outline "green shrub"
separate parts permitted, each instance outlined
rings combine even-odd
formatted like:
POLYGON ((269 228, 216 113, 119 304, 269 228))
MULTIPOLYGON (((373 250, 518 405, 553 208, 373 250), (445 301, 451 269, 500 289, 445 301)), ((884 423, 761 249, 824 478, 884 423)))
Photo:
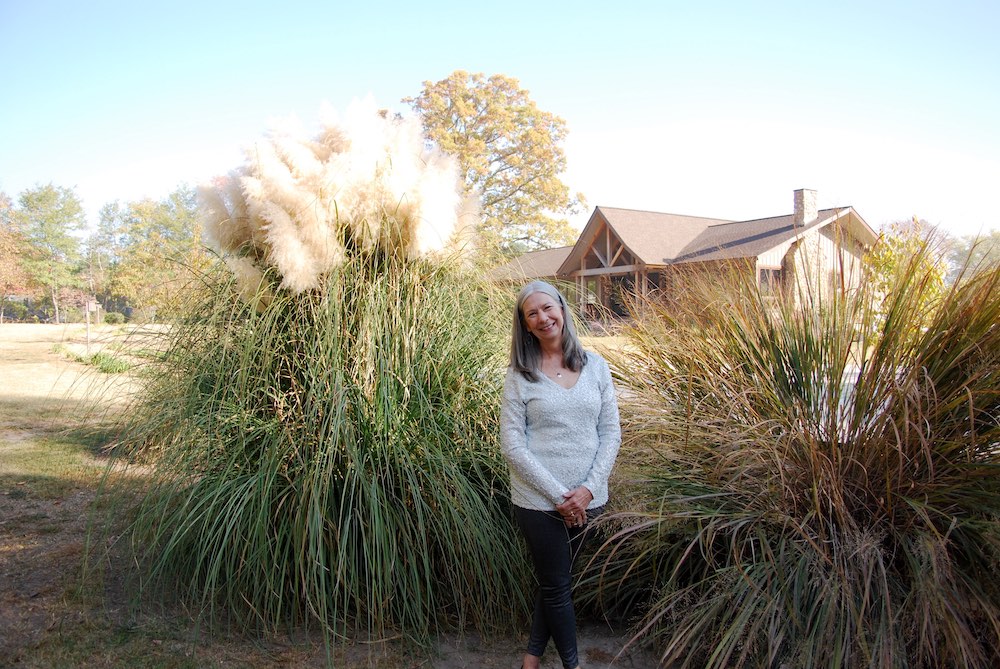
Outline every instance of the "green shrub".
POLYGON ((131 369, 131 364, 127 361, 107 352, 101 351, 90 356, 85 362, 94 366, 102 373, 109 374, 116 374, 123 373, 131 369))
POLYGON ((483 630, 506 628, 526 611, 524 562, 510 514, 505 469, 497 442, 497 420, 507 323, 479 283, 449 268, 359 254, 330 272, 322 289, 294 296, 280 289, 270 274, 272 302, 258 310, 240 297, 232 280, 211 281, 182 324, 163 331, 165 355, 149 362, 149 385, 129 417, 129 433, 123 447, 154 471, 130 532, 144 581, 177 590, 188 603, 209 613, 217 608, 268 628, 310 619, 335 632, 380 636, 391 629, 422 642, 440 630, 471 625, 483 630))
POLYGON ((590 599, 644 606, 636 638, 654 638, 669 666, 912 667, 1000 667, 1000 291, 1000 270, 985 271, 960 282, 929 309, 920 307, 926 275, 917 259, 897 272, 885 300, 876 306, 867 290, 830 296, 816 309, 798 310, 785 303, 771 307, 752 285, 701 286, 669 309, 654 303, 643 304, 625 347, 608 356, 620 371, 625 442, 620 463, 619 508, 602 523, 612 536, 601 548, 585 589, 590 599))
POLYGON ((79 354, 71 350, 64 343, 56 343, 52 348, 53 352, 64 356, 77 363, 94 366, 99 372, 107 374, 116 374, 123 373, 130 370, 132 366, 129 362, 105 351, 99 351, 90 355, 79 354))
POLYGON ((26 305, 20 302, 6 302, 3 307, 5 320, 20 321, 26 320, 28 316, 28 309, 26 305))
POLYGON ((111 325, 119 325, 125 323, 125 317, 123 314, 116 312, 106 312, 104 315, 104 323, 111 325))

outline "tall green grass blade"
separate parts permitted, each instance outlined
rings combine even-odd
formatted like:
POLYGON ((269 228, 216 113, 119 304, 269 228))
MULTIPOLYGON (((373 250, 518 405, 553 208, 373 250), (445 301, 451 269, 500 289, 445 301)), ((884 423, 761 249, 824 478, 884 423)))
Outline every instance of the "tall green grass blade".
POLYGON ((275 300, 259 312, 242 301, 232 283, 222 278, 207 280, 205 292, 188 308, 186 320, 164 332, 163 355, 147 364, 145 393, 129 413, 127 437, 119 448, 123 459, 149 468, 149 484, 136 509, 130 533, 146 591, 154 587, 173 592, 211 617, 232 618, 269 631, 287 624, 316 623, 334 635, 403 635, 421 643, 445 629, 505 630, 525 613, 525 563, 510 512, 505 469, 496 440, 506 320, 486 285, 453 267, 357 255, 328 277, 326 290, 292 296, 271 285, 275 300))

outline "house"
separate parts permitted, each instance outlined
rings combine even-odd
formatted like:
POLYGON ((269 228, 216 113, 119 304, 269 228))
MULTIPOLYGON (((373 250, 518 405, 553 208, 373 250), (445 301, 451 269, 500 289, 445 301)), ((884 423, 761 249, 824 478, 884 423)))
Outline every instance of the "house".
POLYGON ((493 269, 490 275, 493 280, 504 282, 521 283, 531 279, 540 278, 556 280, 559 269, 574 247, 567 246, 549 249, 543 249, 523 254, 498 267, 493 269))
MULTIPOLYGON (((693 270, 714 272, 737 271, 751 273, 763 291, 778 292, 807 281, 813 296, 840 286, 856 286, 861 280, 861 264, 864 253, 878 238, 875 232, 851 206, 817 210, 815 190, 794 190, 792 213, 768 218, 737 221, 597 206, 574 246, 533 252, 522 256, 496 269, 492 275, 497 279, 518 282, 540 278, 570 283, 583 316, 596 317, 602 308, 620 316, 626 314, 622 296, 626 291, 646 296, 654 293, 669 298, 683 290, 683 276, 693 270)), ((787 291, 795 297, 804 291, 787 291)))

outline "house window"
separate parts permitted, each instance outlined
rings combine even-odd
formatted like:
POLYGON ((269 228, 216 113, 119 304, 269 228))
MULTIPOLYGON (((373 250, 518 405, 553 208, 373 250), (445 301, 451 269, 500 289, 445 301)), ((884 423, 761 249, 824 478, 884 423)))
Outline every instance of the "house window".
POLYGON ((773 294, 779 292, 782 283, 783 273, 782 268, 759 268, 759 286, 762 293, 769 294, 773 294))

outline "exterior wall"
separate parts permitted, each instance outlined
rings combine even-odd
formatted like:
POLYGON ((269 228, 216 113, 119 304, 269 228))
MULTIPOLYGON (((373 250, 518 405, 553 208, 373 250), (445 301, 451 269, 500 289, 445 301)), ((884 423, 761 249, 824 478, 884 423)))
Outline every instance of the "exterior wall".
POLYGON ((864 249, 856 239, 842 233, 840 225, 830 225, 795 242, 783 246, 785 254, 779 259, 779 249, 759 257, 757 265, 759 276, 769 270, 780 269, 782 276, 782 284, 787 296, 795 300, 802 307, 804 300, 811 299, 821 302, 831 298, 834 292, 842 288, 849 291, 858 288, 862 279, 864 249))
POLYGON ((661 281, 662 287, 658 294, 658 298, 665 301, 684 300, 693 284, 704 281, 706 277, 714 281, 723 281, 730 277, 741 277, 753 279, 755 268, 754 259, 740 258, 741 259, 721 260, 683 264, 658 268, 662 277, 661 281))
POLYGON ((793 244, 795 240, 790 240, 759 256, 758 255, 757 263, 759 267, 782 267, 783 262, 786 255, 793 244))

